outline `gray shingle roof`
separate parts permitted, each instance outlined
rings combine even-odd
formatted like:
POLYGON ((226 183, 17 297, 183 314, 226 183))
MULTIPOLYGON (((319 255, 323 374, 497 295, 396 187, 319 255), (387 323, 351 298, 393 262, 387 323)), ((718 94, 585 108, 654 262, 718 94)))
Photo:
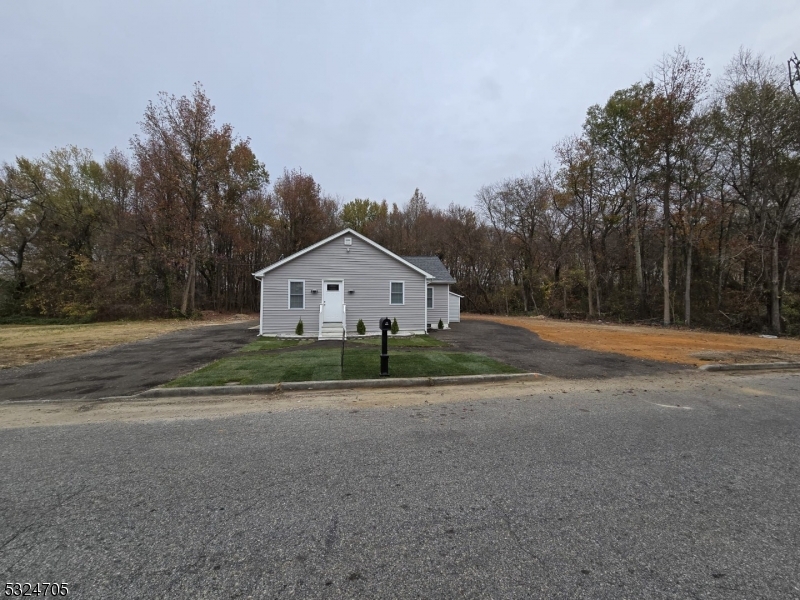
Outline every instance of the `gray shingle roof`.
POLYGON ((415 266, 425 271, 434 276, 434 283, 444 283, 455 284, 456 282, 451 275, 445 266, 437 256, 402 256, 401 258, 415 266))

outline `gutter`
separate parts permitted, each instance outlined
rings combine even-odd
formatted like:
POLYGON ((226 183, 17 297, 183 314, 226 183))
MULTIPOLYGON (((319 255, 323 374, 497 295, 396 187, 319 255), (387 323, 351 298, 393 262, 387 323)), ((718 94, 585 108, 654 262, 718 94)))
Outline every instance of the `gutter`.
POLYGON ((343 390, 369 388, 395 388, 474 384, 514 381, 536 381, 544 378, 540 373, 525 373, 431 377, 366 379, 362 380, 345 380, 290 382, 285 382, 274 384, 246 385, 237 385, 172 388, 156 387, 126 398, 131 400, 138 399, 180 397, 200 397, 262 395, 284 391, 333 390, 343 390))

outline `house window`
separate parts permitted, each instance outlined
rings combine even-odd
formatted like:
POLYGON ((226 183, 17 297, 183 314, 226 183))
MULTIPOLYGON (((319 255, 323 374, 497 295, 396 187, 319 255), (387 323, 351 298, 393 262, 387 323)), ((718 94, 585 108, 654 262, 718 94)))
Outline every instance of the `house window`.
POLYGON ((395 305, 400 305, 404 304, 404 282, 394 282, 394 281, 390 283, 390 304, 395 305))
POLYGON ((304 281, 289 281, 289 309, 304 309, 304 281))
POLYGON ((432 309, 434 308, 434 289, 430 286, 428 287, 427 288, 427 308, 432 309))

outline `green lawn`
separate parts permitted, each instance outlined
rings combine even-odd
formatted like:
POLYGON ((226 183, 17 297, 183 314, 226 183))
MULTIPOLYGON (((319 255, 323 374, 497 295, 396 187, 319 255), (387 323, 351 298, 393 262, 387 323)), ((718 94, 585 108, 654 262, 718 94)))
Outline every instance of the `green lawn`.
MULTIPOLYGON (((422 347, 445 347, 450 345, 438 339, 430 335, 400 336, 396 336, 388 335, 388 345, 389 349, 394 348, 422 347)), ((347 340, 354 343, 375 346, 381 346, 381 336, 373 336, 361 338, 352 336, 347 340)))
POLYGON ((257 340, 243 347, 239 351, 244 353, 278 349, 297 346, 297 345, 311 343, 313 340, 287 339, 281 339, 273 337, 259 337, 257 340))
MULTIPOLYGON (((249 351, 237 353, 170 382, 166 387, 212 386, 235 382, 243 385, 297 381, 379 378, 380 373, 379 352, 377 348, 356 348, 348 347, 345 352, 344 369, 340 369, 341 349, 312 349, 266 354, 249 351)), ((431 377, 435 376, 510 373, 520 372, 515 368, 480 355, 432 350, 398 352, 390 354, 390 377, 431 377)))

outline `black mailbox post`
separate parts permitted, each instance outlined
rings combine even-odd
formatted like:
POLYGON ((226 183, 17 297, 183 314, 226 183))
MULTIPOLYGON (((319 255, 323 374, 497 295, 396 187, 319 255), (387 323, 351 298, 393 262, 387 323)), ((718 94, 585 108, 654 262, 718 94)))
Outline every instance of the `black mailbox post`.
POLYGON ((380 319, 379 326, 382 333, 380 368, 381 369, 380 376, 389 376, 389 371, 388 364, 389 360, 388 353, 388 332, 391 328, 392 323, 390 318, 386 317, 380 319))

